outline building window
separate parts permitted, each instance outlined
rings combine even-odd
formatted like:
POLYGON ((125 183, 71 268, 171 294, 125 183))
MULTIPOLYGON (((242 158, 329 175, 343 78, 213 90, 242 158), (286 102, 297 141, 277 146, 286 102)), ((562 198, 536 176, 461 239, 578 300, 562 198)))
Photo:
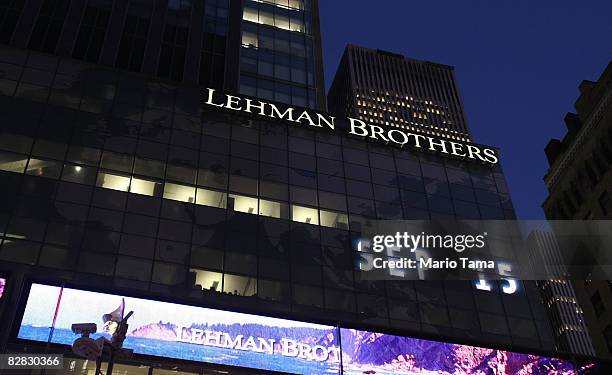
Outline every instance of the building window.
POLYGON ((185 1, 173 1, 173 6, 169 2, 168 12, 166 16, 166 23, 164 27, 161 51, 158 64, 158 76, 164 78, 169 78, 179 81, 183 79, 186 49, 189 33, 189 26, 191 14, 191 2, 185 1))
POLYGON ((599 317, 605 312, 605 307, 599 291, 596 291, 594 295, 591 298, 591 302, 593 306, 596 316, 599 317))
POLYGON ((142 66, 146 44, 146 40, 149 30, 151 13, 152 9, 150 5, 142 2, 130 2, 128 13, 124 26, 123 32, 115 65, 116 67, 132 71, 140 71, 142 66))
POLYGON ((110 9, 112 2, 107 3, 108 9, 101 9, 91 6, 87 6, 81 24, 73 52, 73 58, 82 59, 91 62, 97 62, 101 51, 110 15, 110 9))
POLYGON ((55 51, 59 38, 69 8, 70 0, 45 0, 42 5, 39 15, 31 35, 28 47, 30 49, 51 53, 55 51))
POLYGON ((3 1, 0 7, 0 42, 5 44, 9 43, 22 10, 25 3, 25 1, 21 0, 11 0, 7 1, 3 1))

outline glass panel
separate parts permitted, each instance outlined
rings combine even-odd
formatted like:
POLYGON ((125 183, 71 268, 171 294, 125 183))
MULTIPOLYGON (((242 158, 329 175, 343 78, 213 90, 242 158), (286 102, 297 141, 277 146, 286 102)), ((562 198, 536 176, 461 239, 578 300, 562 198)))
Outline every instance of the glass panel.
POLYGON ((207 169, 200 169, 198 176, 198 185, 221 188, 224 189, 227 187, 227 174, 222 172, 217 172, 207 169))
POLYGON ((11 151, 29 153, 33 142, 32 138, 26 136, 4 133, 4 132, 0 134, 0 149, 11 151))
POLYGON ((66 153, 67 146, 66 144, 58 143, 41 139, 38 139, 35 144, 33 149, 32 154, 37 156, 46 157, 63 160, 66 153))
POLYGON ((160 182, 147 180, 136 178, 132 178, 129 192, 133 193, 151 196, 160 196, 162 183, 160 182))
POLYGON ((242 37, 242 45, 247 46, 254 47, 258 47, 258 39, 257 34, 244 31, 242 37))
POLYGON ((163 198, 192 203, 195 202, 195 187, 188 186, 169 183, 165 183, 163 198))
POLYGON ((275 26, 286 30, 289 30, 289 18, 285 16, 280 15, 276 15, 275 18, 275 26))
POLYGON ((62 164, 59 162, 48 160, 34 159, 30 159, 30 160, 26 169, 26 174, 35 175, 35 176, 53 178, 59 178, 60 174, 61 174, 62 164))
POLYGON ((289 215, 288 214, 288 205, 285 203, 266 200, 259 199, 259 215, 270 217, 288 219, 289 215))
POLYGON ((253 214, 257 214, 258 200, 255 198, 245 196, 230 194, 230 201, 233 202, 233 210, 235 211, 248 213, 253 214))
POLYGON ((91 165, 97 166, 101 155, 101 151, 97 149, 87 147, 75 146, 71 146, 67 156, 67 160, 73 162, 82 164, 91 165))
POLYGON ((172 165, 168 165, 166 171, 166 178, 174 180, 191 184, 195 183, 196 174, 196 170, 191 168, 180 166, 172 165))
POLYGON ((80 166, 76 165, 65 164, 62 174, 62 180, 78 183, 89 184, 93 184, 96 178, 96 168, 80 166))
POLYGON ((317 225, 319 224, 318 212, 319 211, 313 208, 305 207, 294 205, 292 205, 292 219, 293 221, 317 225))
POLYGON ((111 169, 130 173, 132 170, 132 163, 133 159, 131 155, 118 154, 105 151, 102 158, 101 167, 107 169, 111 169))
POLYGON ((257 11, 258 10, 246 7, 244 9, 243 15, 243 19, 249 21, 257 23, 258 21, 258 16, 257 11))
POLYGON ((223 192, 216 191, 198 188, 196 196, 196 204, 201 205, 220 208, 227 208, 227 194, 223 192))
POLYGON ((291 25, 290 29, 291 31, 304 32, 304 26, 302 21, 298 19, 293 18, 292 17, 290 21, 291 25))
POLYGON ((322 226, 338 228, 343 229, 348 229, 348 217, 345 213, 336 212, 321 210, 320 212, 321 224, 322 226))
POLYGON ((198 289, 214 291, 221 291, 222 273, 194 269, 190 269, 190 273, 195 273, 195 287, 198 289))
POLYGON ((164 176, 165 164, 162 162, 156 160, 136 158, 134 168, 134 173, 154 177, 163 178, 164 176))
POLYGON ((16 154, 3 152, 0 152, 0 169, 5 171, 23 173, 27 162, 27 157, 23 155, 16 154))
POLYGON ((272 13, 271 13, 260 11, 259 18, 259 23, 261 23, 267 25, 274 26, 274 17, 272 13))
POLYGON ((256 179, 238 175, 230 175, 230 181, 229 190, 246 194, 257 195, 258 193, 258 180, 256 179))
POLYGON ((130 177, 113 174, 108 173, 104 172, 99 172, 96 184, 96 186, 108 189, 116 190, 121 191, 128 191, 130 184, 130 177))
POLYGON ((226 274, 224 276, 223 292, 235 295, 246 296, 252 296, 256 294, 257 290, 257 279, 253 277, 248 277, 226 274))
POLYGON ((303 2, 303 0, 289 0, 289 7, 296 9, 300 9, 300 10, 304 9, 303 2))

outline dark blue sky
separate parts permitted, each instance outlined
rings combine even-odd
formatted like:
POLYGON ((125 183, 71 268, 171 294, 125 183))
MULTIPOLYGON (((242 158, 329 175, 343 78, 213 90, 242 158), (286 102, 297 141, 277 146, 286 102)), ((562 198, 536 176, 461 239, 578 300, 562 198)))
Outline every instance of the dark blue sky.
POLYGON ((345 45, 349 43, 396 52, 412 58, 454 65, 469 124, 476 142, 500 147, 503 165, 518 216, 522 219, 544 218, 541 205, 546 195, 546 189, 542 179, 548 167, 543 149, 551 137, 561 138, 565 132, 563 118, 566 112, 573 111, 573 105, 578 96, 578 86, 581 80, 596 80, 612 57, 612 0, 570 1, 517 0, 513 1, 401 0, 353 1, 320 0, 326 85, 330 85, 345 45))

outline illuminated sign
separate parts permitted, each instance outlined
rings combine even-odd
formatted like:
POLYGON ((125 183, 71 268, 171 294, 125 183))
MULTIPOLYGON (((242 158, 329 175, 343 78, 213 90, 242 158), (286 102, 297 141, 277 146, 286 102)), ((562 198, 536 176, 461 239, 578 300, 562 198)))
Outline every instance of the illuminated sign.
MULTIPOLYGON (((337 329, 331 326, 176 304, 66 288, 37 284, 33 284, 30 293, 17 338, 46 342, 51 334, 51 342, 70 345, 78 336, 69 329, 73 323, 97 323, 100 327, 104 315, 125 301, 125 311, 135 311, 129 322, 129 328, 123 348, 132 349, 136 353, 171 358, 300 374, 339 373, 339 346, 337 342, 337 329), (56 306, 59 306, 54 328, 51 332, 56 306)), ((99 331, 91 337, 96 338, 104 334, 99 331)))
POLYGON ((501 350, 426 340, 365 331, 341 328, 341 342, 344 374, 356 375, 361 374, 394 375, 427 374, 449 375, 462 374, 513 374, 572 375, 577 373, 574 364, 568 360, 501 350))
MULTIPOLYGON (((442 155, 494 164, 500 162, 495 149, 441 139, 396 128, 385 128, 362 121, 348 116, 349 129, 348 133, 356 137, 373 139, 379 142, 420 150, 425 150, 442 155)), ((336 130, 336 118, 328 114, 323 114, 305 109, 298 109, 291 107, 285 107, 281 109, 275 104, 228 94, 217 94, 214 89, 209 88, 205 91, 203 100, 205 105, 213 107, 251 114, 255 114, 262 117, 281 120, 318 128, 326 128, 332 131, 336 130)))

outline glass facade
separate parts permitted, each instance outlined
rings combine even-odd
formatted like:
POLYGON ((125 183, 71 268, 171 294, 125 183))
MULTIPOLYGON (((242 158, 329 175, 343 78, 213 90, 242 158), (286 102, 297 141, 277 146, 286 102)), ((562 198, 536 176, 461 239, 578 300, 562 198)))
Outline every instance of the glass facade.
POLYGON ((131 291, 153 297, 186 300, 196 304, 221 306, 306 319, 339 321, 458 339, 552 349, 552 339, 535 284, 520 284, 517 294, 504 294, 499 284, 491 283, 491 291, 478 290, 471 282, 364 282, 355 277, 353 248, 361 223, 376 219, 462 218, 511 219, 515 217, 501 169, 402 150, 296 126, 205 110, 200 104, 199 89, 38 53, 1 47, 0 56, 2 71, 0 105, 3 115, 0 139, 0 236, 0 272, 19 272, 24 279, 35 275, 85 286, 131 291))
POLYGON ((311 108, 321 108, 322 103, 317 103, 315 76, 315 52, 313 48, 313 3, 309 0, 246 0, 243 7, 240 61, 240 94, 311 108))

